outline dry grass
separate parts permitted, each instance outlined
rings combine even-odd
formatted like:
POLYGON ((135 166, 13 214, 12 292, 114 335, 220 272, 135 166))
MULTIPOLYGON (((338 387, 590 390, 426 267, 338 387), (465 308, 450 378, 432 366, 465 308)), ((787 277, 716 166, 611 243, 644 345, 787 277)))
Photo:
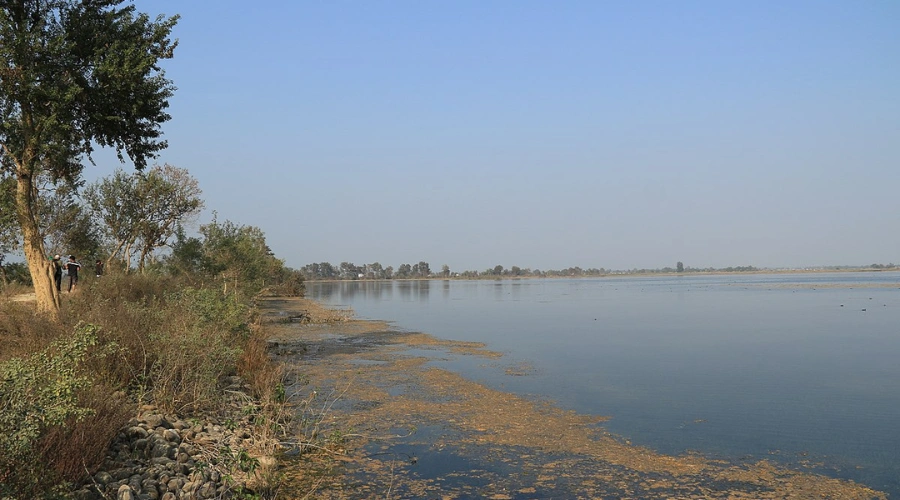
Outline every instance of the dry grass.
POLYGON ((14 357, 18 357, 42 350, 70 330, 44 316, 35 314, 33 303, 25 302, 0 302, 0 362, 14 357))
POLYGON ((42 463, 46 464, 53 472, 55 477, 65 481, 76 482, 89 473, 93 474, 103 462, 109 445, 121 427, 125 425, 135 412, 135 405, 127 401, 123 393, 111 393, 110 388, 96 385, 85 391, 80 398, 82 405, 94 410, 93 414, 79 421, 72 420, 62 427, 54 427, 42 438, 38 446, 38 452, 42 463))

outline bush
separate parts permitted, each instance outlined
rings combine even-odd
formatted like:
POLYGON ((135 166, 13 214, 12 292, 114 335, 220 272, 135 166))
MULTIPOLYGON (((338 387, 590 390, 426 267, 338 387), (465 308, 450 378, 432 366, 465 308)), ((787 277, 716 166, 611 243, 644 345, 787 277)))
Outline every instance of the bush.
POLYGON ((3 430, 0 434, 0 495, 31 494, 39 489, 48 479, 39 466, 37 444, 47 431, 68 421, 77 421, 91 414, 91 410, 78 405, 78 392, 88 386, 89 382, 82 369, 82 363, 89 348, 97 343, 96 328, 91 326, 77 328, 72 337, 55 342, 49 347, 26 358, 14 358, 0 364, 0 426, 3 430))
POLYGON ((282 267, 274 272, 271 278, 272 284, 265 289, 266 295, 273 296, 291 296, 289 297, 303 296, 305 292, 305 288, 303 274, 298 270, 282 267))
POLYGON ((213 406, 219 397, 218 382, 222 376, 234 374, 237 361, 250 334, 251 309, 234 295, 225 296, 217 290, 186 287, 181 280, 171 277, 147 275, 113 275, 99 280, 73 298, 66 306, 66 316, 80 318, 102 326, 101 342, 114 343, 121 347, 119 363, 107 363, 96 369, 104 381, 112 386, 128 387, 141 399, 147 399, 164 409, 175 411, 198 411, 213 406))

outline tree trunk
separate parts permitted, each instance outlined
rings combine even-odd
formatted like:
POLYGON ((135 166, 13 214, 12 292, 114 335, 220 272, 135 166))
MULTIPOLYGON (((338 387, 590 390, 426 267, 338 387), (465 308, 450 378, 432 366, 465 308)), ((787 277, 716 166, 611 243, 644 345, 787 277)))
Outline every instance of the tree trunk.
POLYGON ((140 254, 138 270, 140 275, 145 273, 145 263, 147 259, 148 254, 150 253, 150 249, 147 247, 142 247, 140 254))
POLYGON ((17 213, 24 240, 23 247, 32 280, 35 293, 38 311, 58 317, 59 311, 59 297, 54 282, 52 265, 45 252, 44 243, 33 208, 36 202, 36 197, 33 179, 31 173, 20 171, 17 177, 17 186, 16 201, 17 213))
POLYGON ((130 270, 130 265, 132 258, 132 243, 127 243, 123 250, 123 258, 124 266, 123 270, 124 274, 129 274, 130 270))

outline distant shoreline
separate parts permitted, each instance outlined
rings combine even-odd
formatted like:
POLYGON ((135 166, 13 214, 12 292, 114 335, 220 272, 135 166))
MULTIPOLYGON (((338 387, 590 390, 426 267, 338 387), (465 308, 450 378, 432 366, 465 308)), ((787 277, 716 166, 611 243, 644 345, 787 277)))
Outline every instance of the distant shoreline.
POLYGON ((722 276, 745 275, 770 275, 811 274, 858 273, 900 273, 899 267, 885 269, 859 268, 825 269, 800 269, 741 271, 712 271, 672 272, 649 272, 645 273, 635 272, 622 272, 591 275, 573 275, 563 276, 559 275, 543 276, 490 276, 470 277, 457 276, 445 277, 440 276, 407 278, 386 278, 328 279, 304 278, 308 282, 379 282, 402 281, 472 281, 554 279, 585 279, 629 277, 636 278, 670 277, 687 276, 722 276))

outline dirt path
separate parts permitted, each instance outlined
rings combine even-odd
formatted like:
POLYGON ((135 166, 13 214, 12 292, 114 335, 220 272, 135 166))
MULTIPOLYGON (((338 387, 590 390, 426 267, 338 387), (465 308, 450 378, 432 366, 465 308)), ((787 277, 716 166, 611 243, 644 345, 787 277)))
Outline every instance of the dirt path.
MULTIPOLYGON (((668 456, 631 444, 603 430, 602 419, 564 411, 550 404, 497 391, 428 364, 430 358, 444 356, 473 356, 489 362, 501 356, 476 343, 444 341, 427 335, 393 331, 387 323, 346 320, 322 324, 291 323, 285 319, 306 311, 318 307, 307 300, 266 300, 262 305, 276 353, 290 367, 293 382, 288 392, 295 401, 306 401, 307 429, 317 429, 318 437, 337 451, 296 457, 285 462, 285 486, 279 494, 284 498, 432 498, 451 499, 474 498, 512 499, 551 498, 691 498, 770 499, 804 498, 867 499, 887 496, 855 483, 833 479, 800 470, 788 470, 763 459, 731 464, 694 455, 668 456)), ((526 374, 512 369, 510 376, 526 374)))

